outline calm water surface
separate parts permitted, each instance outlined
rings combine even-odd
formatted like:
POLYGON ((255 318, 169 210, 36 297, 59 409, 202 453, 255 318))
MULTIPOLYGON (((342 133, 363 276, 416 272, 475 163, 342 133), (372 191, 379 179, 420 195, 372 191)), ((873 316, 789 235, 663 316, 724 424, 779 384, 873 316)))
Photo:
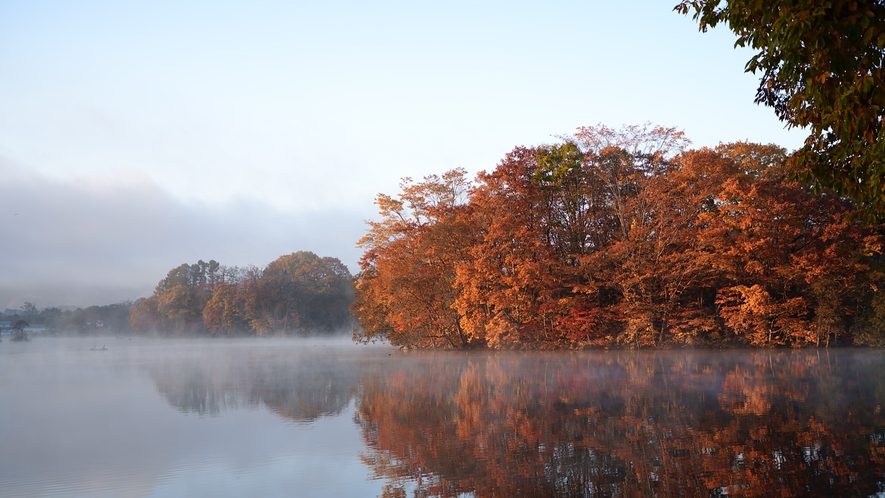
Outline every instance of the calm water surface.
POLYGON ((86 339, 38 338, 29 343, 0 342, 0 496, 770 496, 870 496, 885 492, 885 354, 878 351, 605 352, 575 353, 402 352, 379 346, 357 346, 341 341, 86 339), (88 351, 105 343, 109 351, 88 351))

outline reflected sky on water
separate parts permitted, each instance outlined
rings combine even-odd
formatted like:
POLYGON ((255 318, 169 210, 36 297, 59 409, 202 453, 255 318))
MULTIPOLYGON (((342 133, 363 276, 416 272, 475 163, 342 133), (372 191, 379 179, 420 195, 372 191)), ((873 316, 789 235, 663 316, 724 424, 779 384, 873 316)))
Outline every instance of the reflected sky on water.
POLYGON ((29 344, 0 342, 0 496, 294 496, 376 496, 382 484, 369 478, 371 472, 358 458, 363 446, 359 428, 353 423, 355 379, 351 354, 368 352, 350 344, 326 345, 301 341, 179 341, 98 339, 107 344, 108 352, 89 351, 95 340, 37 338, 29 344), (304 404, 294 403, 289 397, 306 391, 304 404), (349 375, 347 385, 337 385, 336 374, 349 375))
POLYGON ((716 496, 816 495, 869 496, 885 490, 885 434, 883 352, 870 350, 597 352, 578 353, 452 352, 403 352, 380 346, 359 346, 332 340, 230 340, 62 339, 38 338, 30 343, 0 342, 0 494, 6 496, 431 496, 716 496), (106 343, 108 352, 88 350, 106 343))

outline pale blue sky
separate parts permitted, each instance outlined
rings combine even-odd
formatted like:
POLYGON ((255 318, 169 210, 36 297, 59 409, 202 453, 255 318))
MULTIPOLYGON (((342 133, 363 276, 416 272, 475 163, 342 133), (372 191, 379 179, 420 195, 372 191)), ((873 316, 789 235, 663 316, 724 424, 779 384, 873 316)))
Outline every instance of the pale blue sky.
POLYGON ((107 290, 88 298, 111 302, 136 297, 180 263, 213 258, 227 264, 263 266, 279 255, 303 249, 341 258, 355 273, 362 220, 374 216, 373 198, 378 192, 395 193, 401 176, 419 177, 461 166, 472 172, 492 168, 513 146, 545 143, 582 125, 654 123, 682 128, 697 146, 746 139, 796 148, 804 138, 800 130, 786 131, 770 110, 752 104, 758 78, 742 73, 750 52, 733 49, 734 36, 722 28, 701 35, 692 21, 671 11, 677 0, 621 2, 571 1, 521 2, 364 2, 83 1, 0 0, 0 179, 0 231, 25 240, 16 251, 0 245, 0 306, 36 299, 38 306, 65 304, 59 289, 86 283, 107 290), (90 230, 78 230, 78 220, 85 220, 90 230), (138 213, 124 219, 111 213, 138 213))

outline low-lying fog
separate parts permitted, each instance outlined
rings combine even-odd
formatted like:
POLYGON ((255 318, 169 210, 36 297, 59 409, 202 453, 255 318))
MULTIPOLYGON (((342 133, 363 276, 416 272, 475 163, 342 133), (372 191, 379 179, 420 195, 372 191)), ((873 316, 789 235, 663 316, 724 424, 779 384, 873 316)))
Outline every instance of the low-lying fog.
POLYGON ((299 340, 173 340, 96 338, 80 339, 38 338, 29 343, 0 342, 0 488, 5 496, 68 495, 188 495, 192 491, 205 496, 286 496, 299 489, 307 496, 355 496, 376 494, 380 484, 368 481, 369 470, 359 460, 359 429, 349 417, 331 417, 353 408, 352 399, 356 384, 355 358, 370 351, 343 339, 299 340), (105 345, 108 351, 90 351, 105 345))
POLYGON ((705 496, 738 492, 753 494, 776 488, 800 495, 812 488, 831 495, 873 494, 883 486, 885 435, 883 352, 870 350, 790 351, 405 352, 383 345, 354 345, 348 338, 280 339, 236 339, 58 338, 37 337, 30 342, 0 341, 0 488, 5 496, 63 495, 368 496, 407 494, 498 496, 584 496, 593 494, 705 496))

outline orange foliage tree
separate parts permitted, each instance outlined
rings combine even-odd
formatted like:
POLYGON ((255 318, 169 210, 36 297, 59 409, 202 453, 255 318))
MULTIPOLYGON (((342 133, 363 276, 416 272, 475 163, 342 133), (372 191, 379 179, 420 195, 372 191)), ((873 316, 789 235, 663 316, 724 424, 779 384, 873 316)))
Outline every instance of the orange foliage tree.
POLYGON ((582 128, 559 144, 515 149, 491 172, 481 172, 471 190, 461 170, 415 184, 406 180, 399 198, 378 195, 383 221, 371 223, 369 233, 361 242, 365 250, 354 310, 360 324, 356 339, 388 338, 397 346, 543 348, 606 346, 644 347, 689 344, 743 344, 757 346, 829 345, 834 342, 885 342, 875 331, 885 302, 878 290, 883 275, 882 226, 867 226, 855 221, 856 207, 849 199, 791 180, 785 172, 786 152, 778 146, 738 143, 687 151, 688 140, 676 129, 645 125, 613 129, 601 126, 582 128), (451 192, 470 195, 453 203, 451 192))
POLYGON ((727 178, 715 195, 717 208, 709 217, 709 240, 714 248, 716 267, 723 269, 717 299, 724 325, 741 341, 753 345, 779 345, 828 344, 846 333, 859 307, 870 298, 871 284, 877 277, 871 270, 881 266, 881 227, 864 226, 850 219, 856 208, 851 202, 828 191, 816 196, 811 188, 789 180, 784 165, 786 153, 778 148, 739 143, 719 147, 716 152, 738 165, 738 173, 727 178))
POLYGON ((204 330, 202 315, 203 308, 210 299, 215 285, 222 282, 224 273, 220 264, 213 259, 207 263, 201 260, 192 265, 183 264, 169 272, 165 278, 159 282, 152 296, 140 302, 134 308, 129 318, 134 332, 160 331, 165 334, 182 335, 204 330))
POLYGON ((470 225, 467 202, 468 183, 465 170, 455 169, 440 176, 432 175, 417 183, 405 178, 398 199, 380 193, 376 201, 382 217, 381 221, 371 222, 369 231, 358 244, 367 250, 360 261, 361 272, 355 278, 357 294, 351 309, 361 326, 354 332, 354 339, 362 342, 384 337, 395 345, 426 347, 466 347, 471 341, 461 326, 460 314, 453 307, 455 296, 455 266, 466 257, 466 251, 472 244, 473 231, 470 225))

